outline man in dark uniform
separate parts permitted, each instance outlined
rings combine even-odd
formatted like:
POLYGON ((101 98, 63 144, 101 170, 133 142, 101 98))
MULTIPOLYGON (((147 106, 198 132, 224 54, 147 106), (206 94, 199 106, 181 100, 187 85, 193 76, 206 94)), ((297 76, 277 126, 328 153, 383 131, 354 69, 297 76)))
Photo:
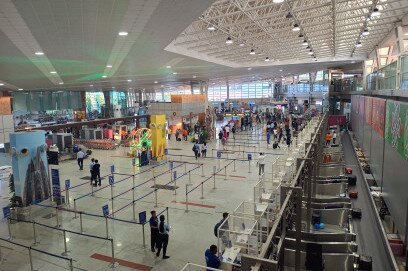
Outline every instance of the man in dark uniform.
POLYGON ((154 211, 151 211, 151 218, 149 219, 149 223, 151 231, 151 251, 154 252, 155 252, 155 248, 158 247, 159 236, 158 219, 156 215, 156 211, 152 210, 154 211))

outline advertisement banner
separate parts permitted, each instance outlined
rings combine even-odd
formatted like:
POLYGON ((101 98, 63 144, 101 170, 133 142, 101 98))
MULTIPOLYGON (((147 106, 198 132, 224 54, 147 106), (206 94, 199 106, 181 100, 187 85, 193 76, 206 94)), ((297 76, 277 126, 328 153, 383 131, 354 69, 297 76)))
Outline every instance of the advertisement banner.
POLYGON ((365 97, 360 95, 359 98, 359 111, 358 115, 359 113, 359 118, 361 119, 365 119, 365 97))
POLYGON ((357 115, 359 111, 359 96, 355 95, 352 95, 351 98, 351 103, 352 109, 351 107, 352 112, 356 113, 357 115))
POLYGON ((385 118, 386 99, 377 98, 373 98, 372 105, 372 120, 371 125, 374 131, 375 131, 383 138, 384 138, 385 118))
POLYGON ((401 102, 388 100, 386 104, 386 112, 385 135, 385 141, 389 144, 394 148, 408 161, 408 103, 401 102))
POLYGON ((52 190, 52 196, 53 194, 54 201, 56 201, 58 205, 62 202, 60 202, 61 196, 60 189, 60 185, 59 170, 57 169, 51 169, 52 190))
POLYGON ((365 97, 365 120, 367 124, 371 126, 372 124, 372 108, 373 98, 371 97, 365 97))

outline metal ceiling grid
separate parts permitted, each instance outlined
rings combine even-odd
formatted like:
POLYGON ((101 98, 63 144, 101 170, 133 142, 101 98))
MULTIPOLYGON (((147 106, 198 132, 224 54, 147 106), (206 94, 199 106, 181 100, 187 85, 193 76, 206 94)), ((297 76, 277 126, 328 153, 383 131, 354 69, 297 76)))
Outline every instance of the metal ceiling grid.
POLYGON ((188 55, 207 60, 209 58, 216 63, 229 66, 233 63, 235 67, 254 66, 265 65, 264 61, 267 56, 270 60, 269 65, 282 61, 300 60, 305 61, 313 60, 313 56, 319 59, 326 59, 340 57, 348 58, 357 57, 366 57, 394 26, 408 11, 408 1, 404 0, 287 0, 279 4, 275 3, 271 0, 219 0, 204 12, 200 18, 189 26, 174 40, 172 45, 178 48, 177 52, 185 50, 188 55), (382 14, 378 17, 369 18, 374 8, 378 8, 382 14), (226 44, 227 36, 233 40, 235 44, 226 44), (300 31, 291 31, 295 24, 299 25, 300 31), (369 29, 370 34, 366 36, 362 35, 364 29, 369 29), (361 48, 355 48, 358 41, 362 44, 361 48), (251 49, 255 50, 256 54, 249 55, 251 49), (305 39, 309 47, 302 45, 305 39))

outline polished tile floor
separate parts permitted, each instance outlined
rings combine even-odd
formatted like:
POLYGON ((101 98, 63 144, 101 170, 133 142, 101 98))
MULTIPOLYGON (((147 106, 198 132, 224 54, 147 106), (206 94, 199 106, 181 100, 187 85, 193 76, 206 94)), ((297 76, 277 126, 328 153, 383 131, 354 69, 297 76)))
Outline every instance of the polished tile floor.
MULTIPOLYGON (((214 225, 221 219, 223 211, 231 212, 243 201, 253 201, 253 187, 259 180, 256 164, 259 149, 268 153, 266 171, 270 172, 269 163, 277 157, 286 157, 288 151, 282 144, 282 149, 274 150, 266 146, 265 138, 257 133, 242 132, 237 134, 235 146, 232 146, 232 138, 227 148, 231 150, 245 150, 254 151, 254 147, 243 147, 251 144, 256 145, 250 172, 246 152, 243 159, 242 152, 228 153, 228 159, 237 159, 234 172, 233 160, 210 158, 196 160, 192 157, 181 157, 172 155, 193 155, 191 143, 187 141, 177 142, 173 139, 168 142, 169 152, 168 160, 174 160, 174 167, 177 172, 176 191, 159 189, 157 193, 157 207, 155 207, 156 198, 152 188, 154 184, 153 173, 156 177, 155 182, 163 185, 172 181, 168 162, 154 168, 154 174, 151 166, 136 169, 135 185, 140 185, 135 190, 135 212, 137 221, 139 212, 146 211, 148 220, 151 210, 165 212, 171 228, 168 250, 169 259, 156 258, 150 250, 150 230, 148 224, 144 228, 146 248, 143 244, 143 225, 128 222, 133 220, 132 192, 133 178, 126 175, 133 172, 131 160, 126 157, 127 148, 120 147, 114 151, 95 150, 91 156, 100 160, 101 166, 101 175, 110 174, 110 165, 115 164, 115 172, 123 175, 115 174, 115 184, 112 192, 107 179, 102 180, 102 189, 91 194, 92 188, 88 181, 81 178, 89 175, 88 167, 89 159, 84 160, 84 170, 80 172, 75 160, 63 162, 59 165, 61 184, 67 179, 71 179, 71 186, 82 185, 69 190, 69 203, 64 206, 68 211, 58 210, 58 222, 55 209, 37 205, 30 208, 30 218, 36 222, 54 227, 58 224, 67 231, 80 232, 81 219, 69 210, 74 210, 74 198, 76 209, 85 213, 102 216, 102 206, 108 204, 111 212, 117 220, 108 219, 108 236, 113 239, 114 257, 131 263, 123 262, 114 270, 179 270, 188 262, 205 264, 204 251, 212 244, 216 244, 217 240, 213 233, 214 225), (226 178, 224 169, 216 176, 214 190, 213 167, 222 168, 229 164, 226 178), (189 192, 193 187, 198 187, 188 194, 189 209, 186 213, 186 186, 189 192), (203 185, 203 192, 201 192, 201 182, 209 178, 203 185), (112 208, 111 192, 115 197, 112 208)), ((66 231, 67 257, 73 259, 74 270, 111 270, 105 256, 111 257, 112 250, 111 241, 94 237, 106 238, 106 220, 102 217, 96 217, 83 214, 82 219, 82 232, 90 236, 81 236, 66 231)), ((12 241, 58 255, 64 252, 63 232, 40 225, 35 226, 37 243, 34 244, 32 223, 11 223, 12 241)), ((0 240, 2 260, 0 264, 0 270, 30 270, 30 266, 27 249, 18 247, 0 240)), ((68 262, 32 250, 34 269, 44 271, 69 270, 68 262)), ((207 157, 216 156, 216 152, 211 150, 220 148, 218 140, 208 143, 207 157)), ((8 238, 7 222, 3 218, 0 228, 0 237, 8 238)), ((7 198, 7 184, 2 183, 0 188, 1 196, 7 198)), ((7 205, 7 200, 0 199, 0 204, 7 205)), ((54 205, 49 201, 41 203, 48 206, 54 205)), ((227 154, 223 153, 221 158, 227 158, 227 154)))

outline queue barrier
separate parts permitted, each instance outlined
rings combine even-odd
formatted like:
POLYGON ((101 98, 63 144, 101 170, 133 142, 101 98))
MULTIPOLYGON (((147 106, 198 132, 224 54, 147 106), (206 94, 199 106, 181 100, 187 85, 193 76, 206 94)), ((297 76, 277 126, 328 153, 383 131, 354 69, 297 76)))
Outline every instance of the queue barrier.
MULTIPOLYGON (((8 218, 8 221, 7 219, 9 225, 12 224, 9 222, 14 221, 24 223, 32 224, 33 226, 33 233, 34 245, 37 244, 36 227, 34 226, 38 225, 46 228, 63 232, 64 246, 64 252, 60 255, 65 256, 69 255, 69 254, 66 237, 66 233, 76 234, 77 235, 96 239, 108 241, 111 243, 111 254, 112 262, 110 263, 110 267, 115 267, 118 265, 115 261, 115 254, 114 249, 113 238, 106 238, 89 234, 86 234, 78 232, 65 229, 60 229, 62 228, 58 227, 51 226, 34 221, 23 220, 19 219, 8 218)), ((12 238, 11 226, 9 226, 9 236, 11 240, 12 238)))
MULTIPOLYGON (((33 246, 28 246, 0 237, 0 240, 16 246, 22 247, 28 250, 29 261, 30 265, 30 271, 34 271, 34 265, 32 257, 32 252, 30 251, 34 251, 59 259, 61 259, 68 262, 69 270, 72 271, 74 270, 73 265, 73 259, 58 255, 48 252, 31 247, 33 246)), ((1 246, 0 248, 0 261, 4 260, 2 259, 1 246)))

